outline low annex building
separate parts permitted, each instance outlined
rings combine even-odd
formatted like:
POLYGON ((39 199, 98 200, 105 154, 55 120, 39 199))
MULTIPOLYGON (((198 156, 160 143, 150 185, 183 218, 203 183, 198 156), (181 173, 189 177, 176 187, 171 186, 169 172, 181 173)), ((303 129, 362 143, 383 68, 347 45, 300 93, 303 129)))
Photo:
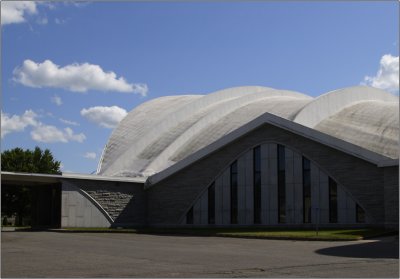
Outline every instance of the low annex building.
POLYGON ((65 227, 155 226, 308 226, 318 223, 322 226, 398 226, 399 152, 399 98, 384 91, 364 86, 351 87, 330 92, 315 98, 297 92, 254 86, 227 89, 204 95, 182 95, 157 98, 142 104, 131 111, 113 132, 103 152, 96 175, 68 175, 54 176, 18 174, 2 172, 2 181, 8 183, 28 180, 38 183, 45 178, 61 187, 60 226, 65 227))

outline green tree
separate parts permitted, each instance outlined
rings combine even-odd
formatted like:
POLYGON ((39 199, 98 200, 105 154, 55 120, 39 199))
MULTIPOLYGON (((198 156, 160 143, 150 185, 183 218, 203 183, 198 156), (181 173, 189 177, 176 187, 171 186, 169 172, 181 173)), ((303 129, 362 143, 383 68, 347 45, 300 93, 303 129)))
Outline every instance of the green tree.
POLYGON ((20 172, 36 173, 55 174, 60 174, 60 162, 55 160, 51 152, 47 149, 43 151, 37 146, 33 151, 28 149, 24 150, 20 148, 16 148, 2 152, 1 157, 1 168, 3 171, 20 172))
MULTIPOLYGON (((33 151, 28 149, 24 150, 20 148, 16 148, 2 152, 1 155, 1 167, 2 171, 35 173, 54 174, 61 174, 60 167, 60 162, 55 160, 51 152, 47 149, 43 151, 37 146, 33 151)), ((22 218, 30 212, 31 196, 30 189, 23 185, 3 185, 1 198, 2 202, 1 209, 1 213, 8 216, 15 215, 17 216, 17 225, 22 225, 22 218)))

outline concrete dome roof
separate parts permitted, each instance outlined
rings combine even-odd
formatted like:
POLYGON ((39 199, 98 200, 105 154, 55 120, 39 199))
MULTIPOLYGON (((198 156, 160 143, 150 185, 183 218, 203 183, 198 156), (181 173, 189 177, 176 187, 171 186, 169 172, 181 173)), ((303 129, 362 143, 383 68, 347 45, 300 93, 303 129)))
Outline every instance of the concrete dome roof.
POLYGON ((391 158, 398 158, 399 115, 398 110, 398 98, 381 90, 362 86, 347 88, 330 92, 315 98, 296 92, 256 86, 230 88, 205 95, 188 95, 161 97, 142 104, 134 109, 124 118, 113 132, 103 152, 98 169, 98 174, 113 176, 148 176, 161 171, 264 114, 270 113, 360 146, 366 149, 391 158))

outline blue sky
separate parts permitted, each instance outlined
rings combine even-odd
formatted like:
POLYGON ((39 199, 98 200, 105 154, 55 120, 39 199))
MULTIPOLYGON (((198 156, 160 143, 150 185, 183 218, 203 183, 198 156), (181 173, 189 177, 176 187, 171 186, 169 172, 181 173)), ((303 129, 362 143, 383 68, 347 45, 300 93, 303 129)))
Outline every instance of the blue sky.
POLYGON ((337 89, 364 83, 398 94, 398 71, 399 28, 398 2, 252 2, 101 2, 75 3, 35 2, 11 4, 2 1, 2 150, 18 147, 27 148, 49 148, 62 163, 64 171, 87 173, 95 171, 103 148, 114 127, 125 114, 141 103, 160 96, 180 94, 203 94, 234 86, 257 85, 296 91, 315 96, 337 89))

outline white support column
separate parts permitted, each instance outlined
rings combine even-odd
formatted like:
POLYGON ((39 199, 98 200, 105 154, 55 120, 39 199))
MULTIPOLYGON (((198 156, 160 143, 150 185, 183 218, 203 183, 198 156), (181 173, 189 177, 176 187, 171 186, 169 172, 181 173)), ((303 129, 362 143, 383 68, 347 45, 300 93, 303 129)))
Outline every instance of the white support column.
POLYGON ((294 170, 294 211, 295 209, 294 218, 294 223, 299 224, 303 223, 303 191, 302 170, 302 157, 299 153, 295 152, 294 152, 293 156, 294 170))
POLYGON ((320 223, 329 223, 329 180, 328 175, 327 175, 323 172, 320 170, 319 178, 320 188, 319 196, 320 204, 320 223))
POLYGON ((269 163, 268 165, 269 151, 267 143, 260 146, 261 158, 261 224, 268 224, 269 222, 269 209, 268 211, 269 204, 268 177, 268 173, 269 163))
POLYGON ((230 224, 230 167, 228 167, 224 172, 222 176, 223 197, 223 207, 222 222, 225 226, 230 224))
POLYGON ((294 170, 293 163, 294 165, 293 156, 293 151, 290 149, 285 147, 285 205, 286 217, 285 219, 287 224, 291 224, 294 223, 294 170))
POLYGON ((319 190, 319 170, 317 166, 311 162, 310 165, 311 185, 311 208, 312 206, 311 213, 312 223, 317 223, 315 222, 321 223, 320 219, 320 217, 318 221, 317 219, 320 215, 320 211, 319 190))
POLYGON ((62 218, 61 219, 61 226, 64 227, 70 227, 69 220, 69 193, 67 192, 69 189, 69 187, 63 184, 62 187, 62 195, 61 214, 62 218))
POLYGON ((223 179, 221 174, 215 181, 215 224, 218 225, 222 225, 223 223, 223 198, 223 179))
POLYGON ((245 187, 246 181, 246 161, 245 156, 241 156, 237 161, 238 177, 238 186, 237 190, 238 206, 238 224, 245 224, 246 216, 246 211, 245 213, 246 207, 245 203, 246 199, 246 191, 245 187))
POLYGON ((244 223, 248 225, 253 224, 254 224, 254 191, 253 186, 254 182, 253 175, 254 175, 253 170, 253 149, 252 149, 245 154, 245 221, 244 223))
POLYGON ((278 194, 277 187, 277 144, 272 143, 268 145, 269 152, 268 163, 268 186, 269 200, 268 204, 269 218, 269 224, 278 224, 278 197, 277 192, 278 194))

